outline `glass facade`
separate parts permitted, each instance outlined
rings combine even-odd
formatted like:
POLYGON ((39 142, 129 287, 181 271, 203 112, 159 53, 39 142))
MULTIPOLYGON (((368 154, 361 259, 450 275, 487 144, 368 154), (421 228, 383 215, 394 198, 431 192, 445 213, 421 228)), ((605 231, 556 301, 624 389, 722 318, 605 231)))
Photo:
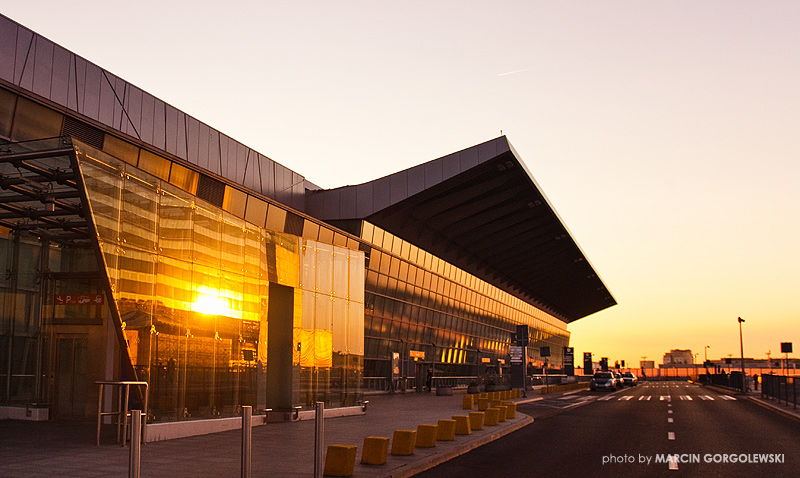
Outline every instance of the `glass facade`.
POLYGON ((330 407, 354 404, 361 399, 361 370, 363 362, 363 253, 257 227, 225 211, 205 203, 175 187, 102 152, 81 145, 78 156, 98 237, 131 362, 139 379, 150 382, 150 398, 155 419, 171 420, 192 417, 236 416, 240 405, 267 408, 268 350, 270 283, 294 289, 292 363, 302 380, 293 382, 295 402, 302 406, 320 400, 330 407))
POLYGON ((463 381, 482 380, 503 380, 498 375, 509 374, 507 360, 512 338, 518 324, 530 325, 529 367, 541 367, 545 361, 539 355, 540 347, 550 347, 549 367, 562 368, 563 348, 569 344, 569 333, 564 322, 388 232, 364 221, 361 237, 372 244, 366 275, 365 347, 367 387, 382 389, 396 385, 388 379, 394 375, 417 378, 418 366, 434 367, 437 375, 463 381), (393 354, 398 354, 401 363, 393 363, 393 354))
MULTIPOLYGON (((95 380, 132 379, 148 381, 150 421, 161 421, 236 416, 243 405, 272 409, 268 388, 286 387, 293 407, 324 401, 327 407, 354 405, 362 401, 364 325, 364 252, 258 227, 171 184, 90 146, 75 144, 75 154, 97 240, 95 248, 53 244, 28 234, 0 230, 0 263, 9 273, 0 278, 0 368, 3 403, 53 402, 54 417, 91 417, 96 399, 95 380), (270 345, 286 346, 286 360, 268 361, 270 345), (277 325, 270 322, 270 308, 279 306, 288 312, 277 325), (269 292, 277 287, 291 292, 275 302, 269 292), (284 330, 284 343, 268 338, 272 330, 284 330), (278 384, 269 375, 297 378, 278 384)), ((69 155, 37 160, 35 166, 49 170, 70 169, 69 155)))

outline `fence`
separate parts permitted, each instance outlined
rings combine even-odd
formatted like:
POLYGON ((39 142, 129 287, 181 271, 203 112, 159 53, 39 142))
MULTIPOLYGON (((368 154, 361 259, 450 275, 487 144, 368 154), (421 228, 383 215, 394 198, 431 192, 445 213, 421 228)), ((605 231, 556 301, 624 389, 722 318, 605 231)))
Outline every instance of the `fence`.
POLYGON ((762 376, 761 391, 762 397, 766 397, 772 399, 777 399, 779 403, 782 401, 787 405, 791 402, 797 409, 797 403, 798 387, 796 377, 766 374, 762 376))

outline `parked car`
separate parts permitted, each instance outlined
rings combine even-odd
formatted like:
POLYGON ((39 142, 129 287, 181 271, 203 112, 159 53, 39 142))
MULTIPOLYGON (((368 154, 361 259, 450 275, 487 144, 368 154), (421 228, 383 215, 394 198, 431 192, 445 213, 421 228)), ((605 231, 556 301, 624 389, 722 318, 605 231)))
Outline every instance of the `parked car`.
POLYGON ((624 386, 623 377, 621 373, 619 372, 614 372, 613 371, 616 382, 616 386, 617 388, 621 388, 624 386))
POLYGON ((614 391, 617 387, 615 378, 613 372, 596 372, 593 376, 590 382, 590 390, 593 391, 603 390, 614 391))
POLYGON ((638 377, 632 373, 630 372, 625 372, 623 375, 623 385, 628 386, 633 386, 637 385, 638 381, 638 377))

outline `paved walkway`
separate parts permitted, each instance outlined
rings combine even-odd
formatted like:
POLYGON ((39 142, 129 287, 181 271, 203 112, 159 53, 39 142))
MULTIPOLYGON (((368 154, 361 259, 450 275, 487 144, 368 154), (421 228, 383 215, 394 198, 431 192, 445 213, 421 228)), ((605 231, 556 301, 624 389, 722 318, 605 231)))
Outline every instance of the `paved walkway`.
MULTIPOLYGON (((408 477, 512 432, 533 422, 532 418, 518 412, 515 418, 465 436, 456 436, 453 442, 438 441, 435 448, 416 448, 413 456, 389 456, 386 465, 372 466, 359 464, 365 436, 385 436, 391 438, 395 429, 416 429, 418 424, 435 423, 440 419, 469 413, 462 409, 462 393, 457 392, 452 396, 437 396, 433 394, 419 394, 375 395, 367 397, 370 401, 366 415, 325 419, 325 444, 350 444, 358 447, 354 478, 408 477)), ((113 445, 116 429, 110 425, 104 429, 103 446, 95 446, 95 427, 93 423, 0 421, 0 477, 123 477, 128 475, 129 449, 113 445)), ((162 477, 185 476, 219 478, 240 476, 241 434, 239 430, 145 444, 141 448, 141 477, 162 477)), ((252 476, 313 477, 314 443, 314 420, 273 423, 252 428, 252 476)), ((800 411, 793 406, 762 398, 759 392, 751 391, 746 397, 791 419, 800 420, 800 411)), ((514 399, 518 404, 542 396, 537 392, 528 392, 528 399, 514 399)))
MULTIPOLYGON (((369 403, 366 415, 325 419, 325 445, 336 444, 356 445, 358 449, 354 477, 408 477, 514 431, 533 422, 531 417, 521 414, 496 426, 487 426, 468 435, 457 435, 454 441, 437 441, 435 448, 416 448, 412 456, 389 456, 387 464, 379 466, 360 465, 364 436, 383 436, 391 438, 395 429, 416 429, 417 425, 428 423, 436 424, 438 420, 469 413, 461 408, 463 394, 457 392, 452 396, 409 393, 405 394, 368 396, 369 403)), ((103 445, 95 447, 95 429, 92 423, 30 422, 3 420, 0 424, 0 476, 27 477, 55 476, 64 477, 103 477, 128 475, 129 449, 113 445, 116 429, 108 425, 103 445)), ((240 476, 241 431, 233 431, 144 444, 141 448, 141 477, 191 476, 220 478, 240 476)), ((274 423, 252 428, 252 476, 308 477, 313 475, 315 420, 274 423)), ((526 399, 513 399, 518 403, 526 399)))

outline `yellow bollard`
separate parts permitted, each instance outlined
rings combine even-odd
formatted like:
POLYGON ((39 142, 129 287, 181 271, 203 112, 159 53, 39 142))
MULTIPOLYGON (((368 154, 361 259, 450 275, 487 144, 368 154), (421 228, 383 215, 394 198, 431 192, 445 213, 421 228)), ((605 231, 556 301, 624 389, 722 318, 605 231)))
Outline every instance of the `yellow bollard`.
POLYGON ((499 421, 499 409, 490 407, 486 410, 486 414, 484 423, 488 426, 497 426, 499 421))
POLYGON ((462 403, 462 408, 466 410, 470 410, 474 408, 474 396, 470 394, 467 394, 463 396, 462 403))
POLYGON ((507 407, 506 417, 509 419, 514 419, 516 414, 516 402, 507 401, 502 403, 507 407))
POLYGON ((493 407, 498 409, 498 422, 505 422, 506 420, 507 407, 504 405, 498 405, 495 407, 493 407))
POLYGON ((485 417, 485 412, 480 411, 476 412, 470 412, 469 415, 470 422, 470 426, 472 430, 482 430, 483 428, 485 417))
POLYGON ((438 419, 436 441, 452 441, 455 439, 455 435, 456 421, 452 419, 438 419))
POLYGON ((417 434, 415 446, 418 447, 435 447, 436 445, 437 432, 438 426, 430 424, 422 424, 417 427, 417 434))
POLYGON ((485 411, 489 406, 489 399, 487 398, 479 398, 478 405, 478 410, 481 411, 485 411))
POLYGON ((455 415, 451 417, 456 421, 455 432, 456 435, 471 435, 471 429, 469 417, 468 415, 455 415))
POLYGON ((361 463, 369 465, 382 465, 386 463, 389 446, 389 438, 387 437, 370 436, 364 438, 361 463))
POLYGON ((352 445, 330 445, 327 449, 324 468, 324 475, 342 477, 352 476, 354 470, 357 447, 352 445))
POLYGON ((393 436, 391 450, 391 455, 413 455, 416 441, 416 430, 395 430, 393 436))

